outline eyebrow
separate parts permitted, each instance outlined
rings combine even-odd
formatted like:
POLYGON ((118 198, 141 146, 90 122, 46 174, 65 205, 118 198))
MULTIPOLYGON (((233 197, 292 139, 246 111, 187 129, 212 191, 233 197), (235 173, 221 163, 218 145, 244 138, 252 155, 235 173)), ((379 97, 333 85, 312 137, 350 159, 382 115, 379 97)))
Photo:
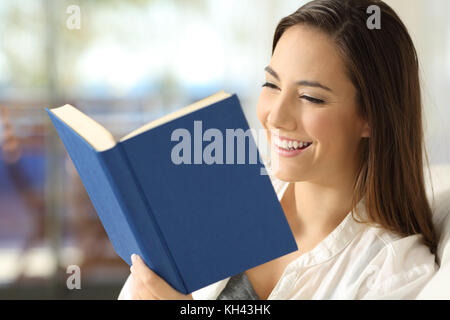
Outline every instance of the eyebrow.
MULTIPOLYGON (((300 80, 296 82, 297 85, 314 87, 318 87, 324 89, 328 91, 333 92, 330 88, 327 87, 316 81, 304 80, 300 80)), ((270 66, 266 66, 264 70, 273 76, 278 80, 280 81, 280 77, 278 75, 270 66)))

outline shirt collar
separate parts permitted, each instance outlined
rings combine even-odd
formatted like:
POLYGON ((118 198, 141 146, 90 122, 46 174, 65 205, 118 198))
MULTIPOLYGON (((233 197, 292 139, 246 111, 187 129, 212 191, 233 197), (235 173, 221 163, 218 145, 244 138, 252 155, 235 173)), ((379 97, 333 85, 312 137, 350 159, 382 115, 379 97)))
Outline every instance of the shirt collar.
MULTIPOLYGON (((280 279, 267 299, 270 299, 277 296, 282 287, 286 286, 290 286, 295 279, 297 272, 295 271, 305 267, 317 265, 329 260, 337 255, 345 249, 357 235, 360 232, 367 226, 353 219, 352 212, 351 210, 336 228, 312 250, 302 255, 287 265, 280 279)), ((365 221, 367 216, 365 209, 365 203, 366 199, 365 196, 357 203, 356 207, 358 215, 357 217, 363 221, 365 221)), ((281 199, 289 184, 285 181, 285 185, 282 186, 279 199, 281 199)))
MULTIPOLYGON (((303 266, 309 266, 321 263, 337 255, 355 238, 358 233, 366 227, 366 225, 355 220, 352 215, 352 211, 350 211, 341 222, 330 234, 311 250, 302 255, 288 265, 286 269, 302 265, 303 266)), ((365 208, 366 197, 365 196, 356 204, 356 218, 362 221, 366 221, 367 216, 365 208)), ((284 181, 284 185, 281 187, 279 195, 280 202, 286 190, 290 183, 284 181)))

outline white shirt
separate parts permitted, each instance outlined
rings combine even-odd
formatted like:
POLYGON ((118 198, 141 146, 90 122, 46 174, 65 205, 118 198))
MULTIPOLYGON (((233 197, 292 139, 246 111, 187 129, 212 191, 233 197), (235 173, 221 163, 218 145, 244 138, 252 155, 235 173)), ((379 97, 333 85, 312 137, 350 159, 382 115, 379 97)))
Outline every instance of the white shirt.
MULTIPOLYGON (((403 238, 383 228, 355 222, 350 211, 340 224, 312 250, 300 256, 287 265, 281 277, 267 299, 415 299, 422 289, 432 277, 438 269, 434 256, 422 240, 422 235, 414 235, 403 238)), ((191 293, 195 300, 216 299, 231 278, 227 278, 191 293)), ((280 201, 289 184, 269 174, 275 190, 280 201)), ((132 282, 130 274, 120 294, 118 299, 130 299, 132 282)), ((360 215, 365 217, 364 202, 364 197, 358 204, 360 215)))

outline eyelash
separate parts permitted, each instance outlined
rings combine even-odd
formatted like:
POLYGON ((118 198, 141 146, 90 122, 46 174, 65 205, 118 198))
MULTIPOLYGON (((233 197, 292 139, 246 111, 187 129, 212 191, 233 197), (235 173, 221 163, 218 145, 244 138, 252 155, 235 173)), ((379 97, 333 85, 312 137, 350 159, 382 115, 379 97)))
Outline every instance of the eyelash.
MULTIPOLYGON (((323 104, 324 102, 323 100, 315 98, 308 96, 304 95, 299 98, 303 98, 313 103, 318 104, 323 104)), ((269 87, 274 89, 278 89, 279 88, 275 85, 271 83, 267 82, 266 82, 261 86, 264 87, 269 87)))

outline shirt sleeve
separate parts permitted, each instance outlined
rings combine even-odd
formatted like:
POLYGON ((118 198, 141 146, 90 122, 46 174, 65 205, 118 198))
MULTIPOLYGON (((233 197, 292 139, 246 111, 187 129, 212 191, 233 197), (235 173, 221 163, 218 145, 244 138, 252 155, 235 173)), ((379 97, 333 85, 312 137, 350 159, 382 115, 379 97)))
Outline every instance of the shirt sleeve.
POLYGON ((426 285, 436 273, 438 269, 435 259, 435 255, 431 253, 428 247, 423 243, 421 235, 414 235, 399 239, 387 244, 373 260, 366 270, 367 278, 361 287, 357 299, 415 299, 426 285))
POLYGON ((133 281, 132 274, 130 273, 122 288, 118 297, 118 300, 131 300, 132 298, 132 291, 133 281))

